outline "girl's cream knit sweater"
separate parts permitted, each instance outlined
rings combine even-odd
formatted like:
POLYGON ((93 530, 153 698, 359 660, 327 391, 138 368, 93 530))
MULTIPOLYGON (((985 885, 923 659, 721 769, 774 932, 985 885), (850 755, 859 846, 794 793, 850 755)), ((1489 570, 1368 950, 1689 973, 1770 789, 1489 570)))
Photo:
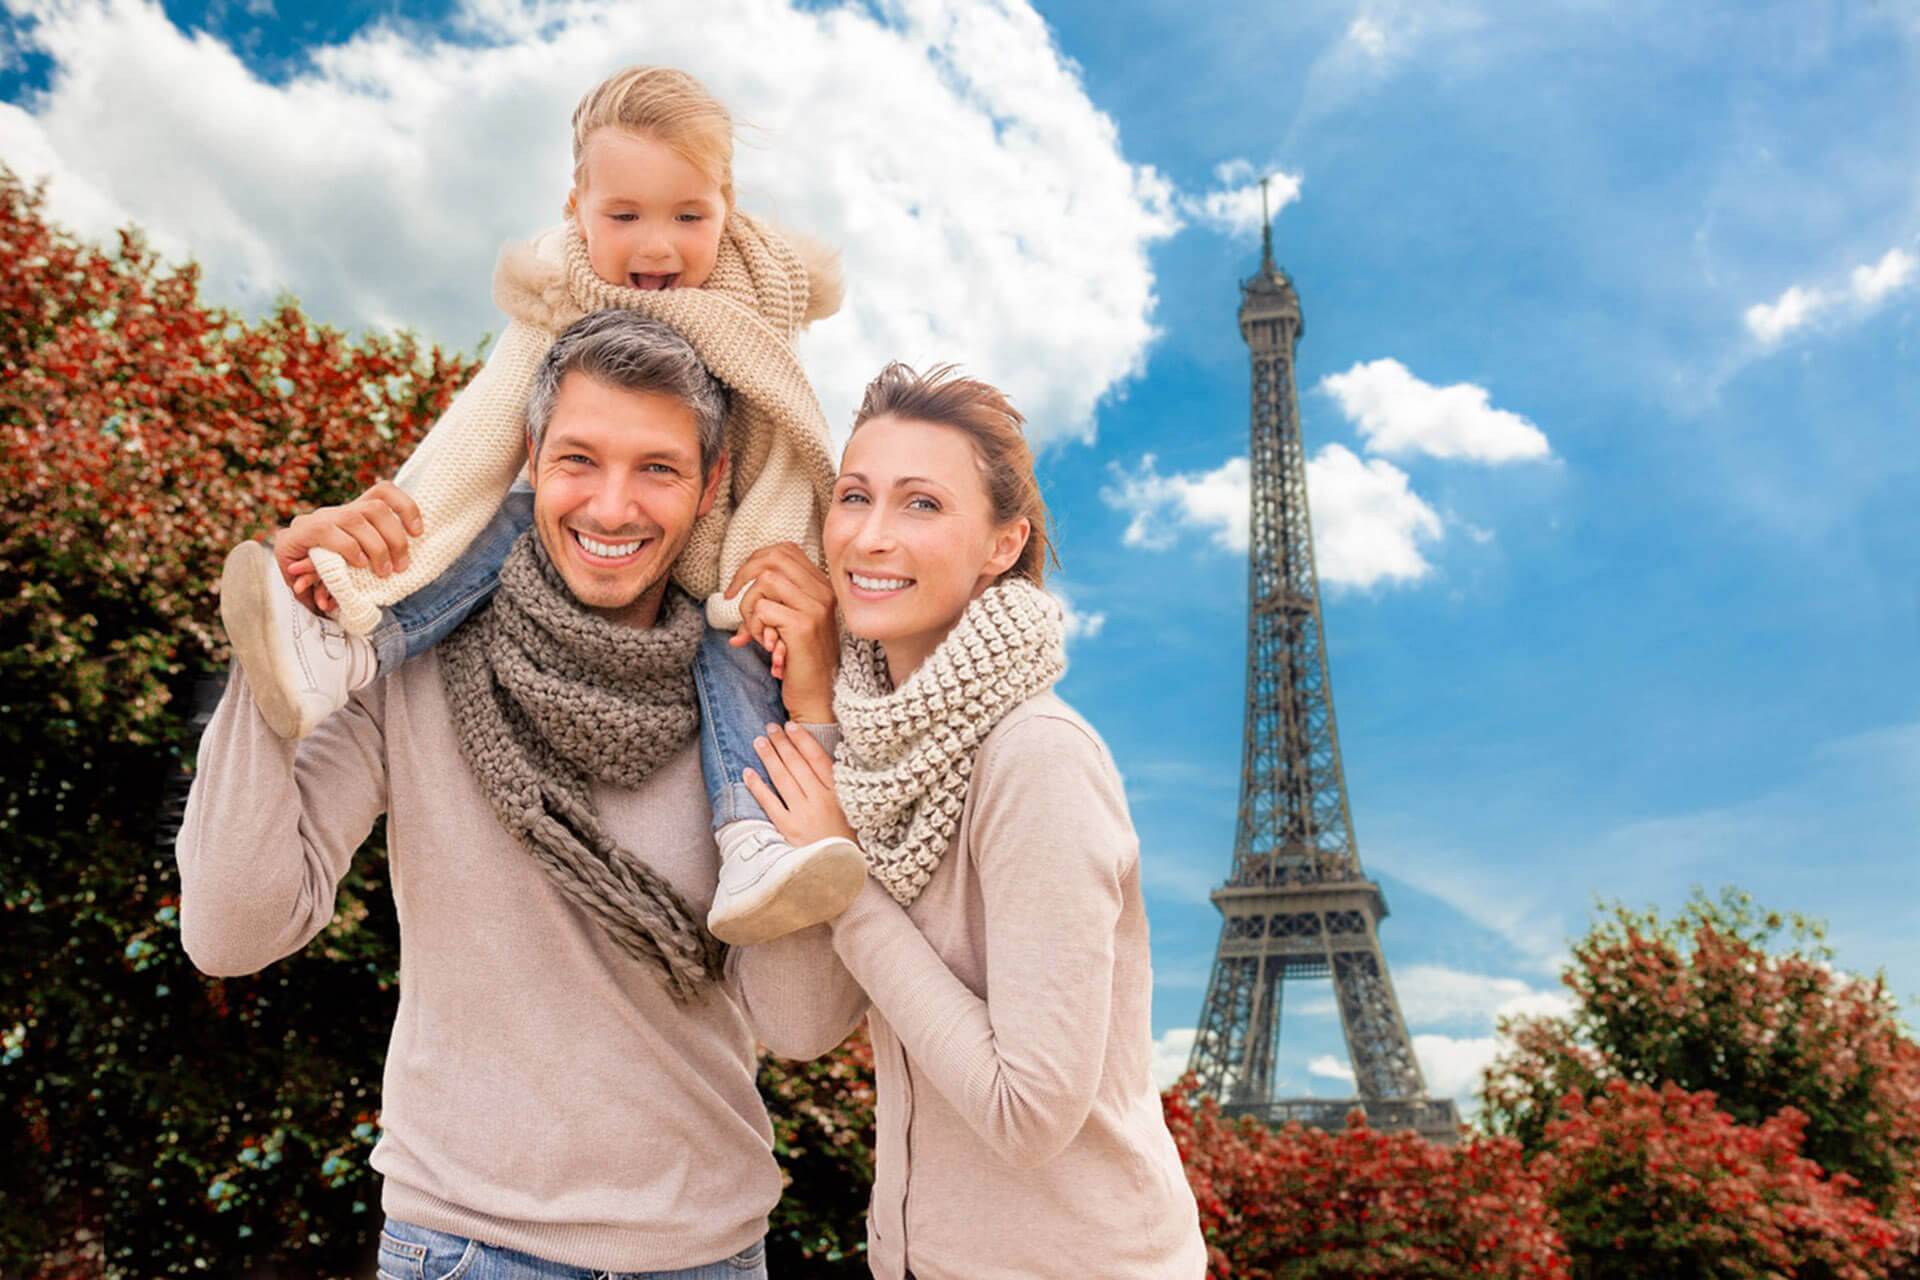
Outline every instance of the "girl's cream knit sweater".
POLYGON ((718 595, 753 550, 791 539, 820 561, 820 529, 835 472, 824 415, 790 344, 806 323, 837 311, 842 294, 836 253, 736 211, 727 222, 713 274, 702 288, 646 292, 600 280, 589 267, 584 242, 572 222, 503 251, 494 277, 494 297, 511 321, 480 372, 459 394, 396 477, 420 508, 426 531, 410 545, 408 569, 382 578, 318 547, 311 554, 321 577, 339 604, 339 622, 364 636, 378 623, 381 608, 412 595, 447 570, 489 520, 527 461, 525 409, 533 376, 557 333, 586 313, 614 307, 636 310, 664 321, 684 335, 732 396, 725 430, 729 472, 711 512, 699 521, 674 571, 675 581, 706 602, 709 622, 728 629, 740 623, 736 604, 718 595))

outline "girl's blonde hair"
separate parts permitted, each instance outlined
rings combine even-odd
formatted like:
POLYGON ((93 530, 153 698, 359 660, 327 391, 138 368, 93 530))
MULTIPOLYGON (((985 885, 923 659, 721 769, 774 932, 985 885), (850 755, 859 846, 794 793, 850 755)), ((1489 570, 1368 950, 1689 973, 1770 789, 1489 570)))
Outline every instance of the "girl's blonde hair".
POLYGON ((852 429, 857 432, 866 422, 882 417, 944 425, 964 433, 974 447, 996 524, 1005 525, 1024 516, 1030 523, 1030 535, 1018 559, 1000 577, 1020 576, 1042 586, 1048 561, 1059 564, 1051 541, 1048 510, 1035 474, 1034 457, 1023 430, 1024 419, 1000 390, 982 381, 961 376, 954 365, 937 365, 924 374, 898 361, 888 364, 867 387, 852 429))
POLYGON ((729 210, 733 204, 733 125, 729 111, 692 76, 672 68, 635 66, 612 75, 584 95, 574 112, 572 148, 576 188, 582 180, 587 146, 593 134, 604 128, 615 128, 654 139, 671 148, 718 185, 729 210))

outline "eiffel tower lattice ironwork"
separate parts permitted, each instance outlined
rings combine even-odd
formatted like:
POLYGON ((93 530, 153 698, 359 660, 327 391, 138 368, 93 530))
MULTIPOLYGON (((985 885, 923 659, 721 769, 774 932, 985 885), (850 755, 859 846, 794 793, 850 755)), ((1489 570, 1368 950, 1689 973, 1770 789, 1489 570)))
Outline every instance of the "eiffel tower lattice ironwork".
POLYGON ((1455 1137, 1458 1115, 1451 1100, 1429 1099, 1378 940, 1378 922, 1388 913, 1383 894, 1362 870, 1354 839, 1328 677, 1294 373, 1295 347, 1304 330, 1300 302, 1289 276, 1273 263, 1270 222, 1265 222, 1259 272, 1243 282, 1239 324, 1251 356, 1252 387, 1248 645, 1243 763, 1234 857, 1228 880, 1210 896, 1225 919, 1189 1065, 1200 1085, 1230 1112, 1333 1128, 1358 1104, 1375 1128, 1413 1129, 1446 1141, 1455 1137), (1359 1096, 1355 1099, 1272 1097, 1284 984, 1290 979, 1331 979, 1359 1096))

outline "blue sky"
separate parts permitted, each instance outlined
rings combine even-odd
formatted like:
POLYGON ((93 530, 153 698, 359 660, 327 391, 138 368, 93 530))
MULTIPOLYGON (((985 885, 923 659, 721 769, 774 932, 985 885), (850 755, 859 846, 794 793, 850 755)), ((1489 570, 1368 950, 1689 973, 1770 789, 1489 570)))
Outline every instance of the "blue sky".
MULTIPOLYGON (((491 330, 485 278, 499 241, 551 219, 565 186, 565 110, 596 75, 626 61, 666 60, 699 73, 746 121, 741 200, 844 244, 853 294, 803 349, 830 415, 843 415, 879 358, 963 358, 1029 406, 1061 535, 1062 583, 1081 622, 1064 691, 1106 735, 1129 782, 1155 934, 1155 1034, 1173 1064, 1197 1015, 1219 923, 1206 898, 1230 860, 1241 734, 1245 569, 1231 520, 1248 422, 1235 284, 1258 258, 1248 175, 1279 173, 1275 242, 1307 317, 1298 365, 1340 734, 1361 855, 1393 907, 1382 934, 1428 1074, 1443 1090, 1466 1088, 1500 1009, 1550 1007, 1556 964, 1599 896, 1673 909, 1694 885, 1740 884, 1770 905, 1827 919, 1843 967, 1884 971, 1904 999, 1920 995, 1920 585, 1911 548, 1920 544, 1920 15, 1905 4, 1387 3, 1053 5, 903 3, 883 10, 728 0, 700 17, 578 0, 556 5, 33 4, 10 0, 0 64, 0 160, 52 177, 56 210, 90 233, 137 217, 169 251, 202 259, 212 295, 251 308, 286 286, 341 325, 409 324, 463 348, 491 330)), ((1289 993, 1284 1088, 1339 1094, 1337 1024, 1323 992, 1289 993)))

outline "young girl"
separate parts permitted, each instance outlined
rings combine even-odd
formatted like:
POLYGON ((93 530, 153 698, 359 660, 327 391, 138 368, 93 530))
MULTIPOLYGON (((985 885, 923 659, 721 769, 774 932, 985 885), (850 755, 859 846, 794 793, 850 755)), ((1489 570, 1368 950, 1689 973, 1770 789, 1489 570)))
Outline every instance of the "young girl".
MULTIPOLYGON (((894 364, 867 388, 823 529, 829 581, 847 630, 834 700, 841 733, 836 762, 810 735, 772 724, 756 744, 763 766, 748 782, 789 840, 858 835, 873 877, 832 927, 836 953, 867 995, 877 1074, 876 1176, 869 1217, 869 1263, 879 1280, 1097 1276, 1105 1280, 1199 1280, 1208 1265, 1195 1205, 1150 1076, 1150 963, 1136 842, 1118 772, 1094 729, 1050 690, 1065 668, 1061 612, 1043 589, 1048 520, 1018 415, 995 388, 937 370, 925 378, 894 364)), ((784 633, 790 670, 833 661, 834 612, 782 587, 753 602, 784 633)))
MULTIPOLYGON (((531 522, 531 492, 518 478, 528 455, 524 408, 533 373, 556 333, 584 314, 612 307, 640 310, 679 329, 731 393, 721 494, 673 570, 676 582, 706 604, 709 627, 696 659, 702 757, 723 865, 709 928, 723 941, 747 945, 835 915, 858 890, 865 870, 856 848, 839 839, 787 846, 740 780, 756 728, 783 707, 768 659, 748 648, 737 599, 721 593, 752 550, 789 540, 819 559, 819 526, 833 477, 824 418, 789 344, 804 325, 837 309, 840 288, 834 256, 733 208, 731 117, 692 77, 671 69, 640 67, 611 76, 581 99, 573 118, 574 177, 565 225, 502 253, 493 293, 511 322, 480 372, 457 398, 398 475, 354 503, 301 517, 279 538, 275 552, 250 542, 231 553, 222 581, 222 618, 264 717, 284 737, 302 737, 345 702, 349 693, 445 637, 493 591, 506 552, 531 522), (301 597, 335 613, 336 621, 309 612, 301 597)), ((614 565, 645 550, 637 543, 582 548, 614 565)))

